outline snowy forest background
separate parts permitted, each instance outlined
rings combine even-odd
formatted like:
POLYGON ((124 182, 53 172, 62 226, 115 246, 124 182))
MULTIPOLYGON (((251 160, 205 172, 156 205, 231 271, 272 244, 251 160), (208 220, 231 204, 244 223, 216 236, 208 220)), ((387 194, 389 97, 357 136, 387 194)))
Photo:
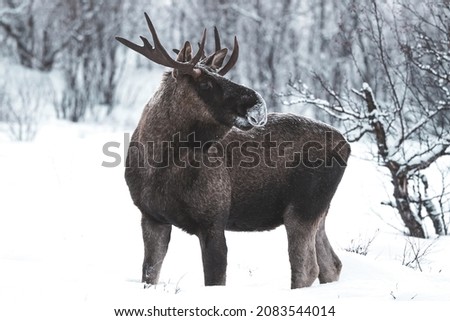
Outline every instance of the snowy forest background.
MULTIPOLYGON (((177 48, 187 39, 196 41, 204 27, 219 26, 224 43, 230 47, 234 35, 238 35, 241 47, 239 63, 229 75, 235 82, 247 84, 262 93, 271 111, 289 111, 301 113, 332 124, 343 130, 351 142, 363 140, 372 144, 374 161, 387 170, 392 181, 392 199, 385 201, 386 206, 393 206, 402 218, 409 234, 423 238, 432 234, 445 235, 448 231, 449 211, 448 166, 441 166, 441 183, 430 182, 423 171, 442 157, 449 154, 450 138, 449 84, 450 78, 450 3, 444 0, 432 1, 407 0, 331 1, 286 0, 274 3, 265 1, 189 1, 189 5, 180 5, 180 1, 93 1, 1 0, 0 19, 1 58, 0 119, 2 131, 15 141, 32 141, 44 120, 51 118, 64 119, 73 122, 103 122, 122 114, 120 109, 136 108, 138 97, 151 97, 144 86, 147 81, 125 71, 160 68, 114 42, 114 36, 120 35, 133 39, 148 33, 142 18, 144 9, 149 12, 167 48, 177 48), (428 232, 422 223, 427 216, 435 226, 428 232), (133 77, 138 81, 126 82, 125 75, 133 77)), ((134 119, 123 125, 132 127, 134 119)))
MULTIPOLYGON (((208 28, 207 53, 212 49, 213 25, 219 28, 223 44, 231 49, 234 35, 238 37, 240 48, 239 62, 228 74, 233 81, 245 84, 261 93, 271 111, 293 112, 324 121, 340 129, 352 143, 353 155, 334 205, 339 212, 330 214, 330 221, 338 227, 329 234, 341 243, 337 250, 367 256, 369 252, 397 246, 386 256, 416 270, 435 272, 441 277, 450 270, 449 260, 436 267, 432 252, 433 246, 449 257, 450 185, 450 0, 315 0, 251 1, 201 0, 182 1, 138 0, 0 0, 0 163, 0 195, 7 195, 0 206, 0 239, 7 243, 14 237, 12 231, 22 229, 22 222, 7 213, 19 214, 48 211, 48 218, 70 229, 54 232, 74 249, 83 244, 94 260, 94 249, 108 247, 106 239, 98 245, 98 231, 105 211, 117 221, 109 241, 124 233, 119 227, 137 235, 133 242, 140 244, 137 213, 132 223, 125 223, 126 211, 134 210, 123 182, 123 167, 109 173, 99 165, 104 158, 101 145, 112 139, 123 140, 122 134, 134 130, 143 107, 158 85, 163 69, 119 44, 114 38, 118 35, 139 43, 139 35, 149 36, 143 13, 148 12, 166 49, 179 48, 186 39, 196 44, 204 27, 208 28), (77 222, 71 229, 59 210, 67 200, 88 223, 77 222), (22 202, 25 189, 34 202, 22 202), (58 195, 62 198, 55 201, 50 195, 58 195), (24 162, 34 158, 34 166, 24 162), (89 214, 94 208, 99 217, 89 214), (117 208, 124 212, 114 214, 117 208)), ((29 248, 20 245, 14 249, 5 250, 0 258, 13 271, 17 271, 16 253, 29 248)), ((128 254, 134 268, 139 268, 140 251, 128 254)), ((180 281, 166 278, 166 283, 178 294, 180 281)), ((386 293, 387 297, 397 299, 401 292, 398 288, 386 293)), ((404 298, 416 297, 408 288, 404 298)), ((27 218, 38 225, 42 223, 31 215, 27 218)), ((362 263, 348 256, 346 262, 362 263)), ((258 273, 252 268, 249 274, 256 278, 258 273)), ((129 249, 117 244, 126 254, 129 249)), ((340 287, 329 293, 341 293, 340 287)))

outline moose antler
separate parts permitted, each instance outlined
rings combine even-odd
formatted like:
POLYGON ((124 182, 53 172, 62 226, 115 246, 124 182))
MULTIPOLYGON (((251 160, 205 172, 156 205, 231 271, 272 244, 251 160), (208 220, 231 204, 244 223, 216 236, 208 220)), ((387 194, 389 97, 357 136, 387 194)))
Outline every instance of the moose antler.
POLYGON ((221 48, 221 43, 219 33, 217 27, 214 27, 215 44, 215 50, 216 52, 220 50, 221 48))
POLYGON ((200 47, 193 59, 187 62, 180 62, 172 59, 160 42, 155 29, 147 13, 144 13, 146 20, 154 42, 154 48, 145 37, 141 36, 140 37, 143 42, 143 46, 140 46, 128 40, 121 37, 116 37, 117 40, 129 48, 141 54, 157 64, 176 69, 181 72, 196 77, 201 73, 195 67, 201 58, 204 51, 206 36, 206 28, 203 32, 200 44, 200 47))
MULTIPOLYGON (((223 76, 224 75, 235 65, 238 59, 239 53, 239 46, 237 41, 237 37, 235 35, 234 39, 234 43, 233 50, 231 56, 226 65, 219 70, 218 73, 223 76)), ((217 43, 216 41, 216 45, 217 47, 217 43)), ((220 46, 220 41, 219 44, 220 46)))
MULTIPOLYGON (((230 58, 226 65, 219 70, 218 73, 223 76, 236 64, 239 54, 239 48, 236 36, 234 38, 234 45, 231 57, 230 58)), ((215 53, 211 55, 207 58, 205 62, 208 66, 209 63, 210 65, 213 60, 214 56, 218 51, 222 49, 221 47, 221 43, 219 34, 218 30, 215 26, 214 28, 215 42, 215 53)))

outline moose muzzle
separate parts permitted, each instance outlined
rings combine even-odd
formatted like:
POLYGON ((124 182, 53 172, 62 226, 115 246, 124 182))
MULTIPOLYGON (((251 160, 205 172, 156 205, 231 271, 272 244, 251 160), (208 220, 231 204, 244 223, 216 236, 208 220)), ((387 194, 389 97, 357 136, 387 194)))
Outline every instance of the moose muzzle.
POLYGON ((261 95, 259 93, 255 92, 255 93, 257 97, 257 103, 253 106, 247 110, 247 114, 246 117, 248 122, 254 127, 258 127, 263 126, 266 124, 267 120, 267 107, 265 102, 261 95))

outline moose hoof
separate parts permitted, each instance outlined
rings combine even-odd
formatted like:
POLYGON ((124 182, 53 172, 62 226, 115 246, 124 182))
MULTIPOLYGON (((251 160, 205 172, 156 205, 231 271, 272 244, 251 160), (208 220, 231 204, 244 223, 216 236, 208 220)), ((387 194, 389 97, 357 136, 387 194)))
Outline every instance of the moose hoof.
POLYGON ((321 284, 326 283, 334 282, 339 280, 340 274, 342 268, 342 264, 340 260, 336 257, 335 257, 333 263, 325 269, 321 269, 319 275, 319 281, 321 284))
POLYGON ((291 284, 291 289, 295 289, 299 288, 308 287, 312 285, 317 278, 319 274, 319 267, 316 263, 316 265, 312 266, 310 270, 308 271, 299 272, 295 274, 292 275, 291 284))

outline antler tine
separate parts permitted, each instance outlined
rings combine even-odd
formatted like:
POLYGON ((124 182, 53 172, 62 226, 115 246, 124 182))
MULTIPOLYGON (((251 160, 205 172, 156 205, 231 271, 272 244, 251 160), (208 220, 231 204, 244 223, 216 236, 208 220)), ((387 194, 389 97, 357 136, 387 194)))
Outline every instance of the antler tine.
POLYGON ((115 39, 127 47, 147 57, 147 52, 145 47, 141 46, 138 45, 128 40, 118 36, 116 36, 115 39))
POLYGON ((197 53, 191 61, 184 63, 179 62, 171 58, 159 40, 155 29, 147 13, 144 13, 148 26, 152 35, 153 40, 155 45, 155 50, 159 53, 171 64, 167 67, 172 67, 180 70, 184 72, 189 74, 196 75, 193 69, 198 62, 202 56, 204 49, 206 38, 206 29, 204 29, 199 49, 197 53))
POLYGON ((170 56, 167 52, 164 47, 161 43, 158 37, 155 29, 147 13, 144 13, 146 21, 152 36, 154 44, 154 48, 150 45, 147 39, 143 37, 140 38, 144 41, 144 46, 148 46, 153 51, 150 51, 150 58, 148 55, 147 57, 152 60, 156 62, 164 65, 168 67, 171 67, 185 71, 186 67, 189 67, 189 65, 178 62, 170 57, 170 56), (155 51, 157 54, 153 54, 155 51))
POLYGON ((199 49, 197 53, 189 63, 193 65, 196 65, 202 57, 204 54, 204 50, 206 38, 206 27, 203 32, 200 44, 199 49))
MULTIPOLYGON (((203 51, 201 59, 202 61, 205 57, 206 59, 206 54, 204 50, 203 51)), ((197 43, 199 47, 200 49, 201 43, 200 42, 197 43)))
POLYGON ((204 30, 201 43, 200 49, 192 60, 188 62, 179 62, 170 57, 163 45, 161 43, 158 37, 155 29, 147 13, 144 13, 147 23, 153 39, 154 48, 144 36, 140 37, 144 45, 140 46, 126 39, 119 37, 115 38, 124 45, 137 52, 143 55, 152 61, 162 65, 182 71, 184 73, 189 74, 195 77, 199 75, 199 71, 194 69, 195 66, 201 58, 205 43, 206 35, 206 29, 204 30))
POLYGON ((215 44, 215 52, 219 51, 221 48, 221 43, 219 33, 217 27, 214 27, 215 44))
POLYGON ((217 72, 222 76, 224 76, 236 63, 238 59, 239 53, 239 47, 236 35, 234 38, 234 45, 231 57, 230 58, 226 65, 217 72))

